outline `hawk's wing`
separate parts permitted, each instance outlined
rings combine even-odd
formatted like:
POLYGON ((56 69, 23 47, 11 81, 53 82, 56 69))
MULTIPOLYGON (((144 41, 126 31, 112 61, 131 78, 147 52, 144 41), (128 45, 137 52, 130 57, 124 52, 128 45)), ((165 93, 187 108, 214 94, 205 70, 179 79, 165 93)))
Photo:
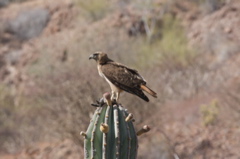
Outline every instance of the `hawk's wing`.
POLYGON ((140 88, 140 87, 143 83, 144 86, 146 83, 142 76, 140 76, 138 72, 136 70, 132 69, 129 68, 125 66, 115 62, 108 62, 107 64, 103 65, 102 64, 101 70, 105 77, 113 84, 123 90, 130 93, 138 96, 146 101, 150 101, 149 100, 145 94, 144 94, 140 88))

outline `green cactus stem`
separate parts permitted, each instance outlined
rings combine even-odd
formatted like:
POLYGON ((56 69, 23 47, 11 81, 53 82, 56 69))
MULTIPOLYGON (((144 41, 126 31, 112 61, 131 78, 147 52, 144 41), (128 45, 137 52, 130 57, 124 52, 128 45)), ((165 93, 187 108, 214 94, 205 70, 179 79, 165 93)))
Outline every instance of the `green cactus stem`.
POLYGON ((91 120, 88 128, 86 132, 81 132, 81 135, 84 136, 84 151, 85 159, 136 159, 138 146, 137 136, 131 119, 125 121, 129 114, 126 109, 125 109, 119 104, 114 104, 113 106, 109 105, 109 102, 104 101, 107 103, 102 106, 97 108, 91 120))
POLYGON ((115 104, 111 101, 109 93, 105 93, 103 97, 100 101, 97 101, 97 104, 91 104, 97 108, 91 120, 86 132, 80 132, 80 135, 84 137, 84 155, 85 159, 137 159, 138 141, 137 137, 149 131, 150 127, 146 125, 140 130, 136 134, 133 124, 134 121, 132 113, 128 113, 127 109, 125 109, 119 104, 115 104))

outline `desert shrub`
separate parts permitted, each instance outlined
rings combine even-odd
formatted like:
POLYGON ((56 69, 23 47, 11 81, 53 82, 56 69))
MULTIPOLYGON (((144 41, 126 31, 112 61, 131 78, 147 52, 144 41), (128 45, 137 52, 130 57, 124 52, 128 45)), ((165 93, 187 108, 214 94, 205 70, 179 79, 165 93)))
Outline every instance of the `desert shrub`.
POLYGON ((91 18, 92 20, 96 20, 100 19, 104 17, 108 11, 110 6, 109 1, 101 0, 87 0, 89 1, 81 0, 76 0, 76 2, 80 8, 82 8, 85 12, 86 16, 91 18))
POLYGON ((202 123, 204 126, 213 125, 215 122, 216 124, 217 117, 218 119, 219 111, 218 101, 215 99, 216 100, 212 100, 210 104, 206 105, 202 105, 200 106, 200 110, 202 117, 202 123))
POLYGON ((22 147, 26 146, 33 143, 37 141, 51 140, 50 136, 56 136, 57 134, 54 129, 50 129, 53 131, 49 131, 49 127, 53 127, 52 124, 53 121, 52 118, 48 118, 49 113, 46 109, 42 109, 39 98, 36 100, 32 98, 33 94, 31 96, 27 96, 19 93, 18 97, 13 93, 11 88, 2 84, 0 87, 0 152, 16 153, 20 151, 22 147), (16 97, 18 101, 17 106, 15 102, 16 97))
POLYGON ((178 61, 183 64, 186 64, 191 56, 195 55, 195 51, 189 48, 187 38, 184 30, 180 23, 179 19, 174 18, 172 15, 166 14, 163 19, 162 38, 159 44, 161 49, 163 53, 163 58, 165 53, 167 57, 169 54, 177 59, 176 63, 178 61))
POLYGON ((185 66, 187 66, 192 59, 196 56, 196 51, 188 46, 188 41, 183 28, 181 25, 180 21, 169 14, 165 14, 163 17, 162 21, 162 25, 155 29, 158 35, 160 31, 161 36, 157 39, 156 39, 151 43, 147 43, 144 39, 140 42, 138 52, 142 54, 140 59, 143 66, 146 61, 145 59, 148 58, 148 62, 152 65, 153 63, 157 64, 164 63, 169 63, 169 59, 171 59, 171 64, 175 64, 185 66))
POLYGON ((16 128, 15 122, 18 117, 16 115, 16 109, 14 105, 14 98, 11 94, 11 93, 7 87, 3 85, 1 85, 0 88, 0 144, 0 151, 5 151, 13 147, 10 146, 12 146, 10 141, 13 140, 15 140, 17 138, 18 134, 15 130, 16 128))
POLYGON ((24 102, 22 97, 18 97, 19 102, 17 106, 15 103, 16 98, 15 96, 9 87, 1 84, 0 87, 0 151, 13 153, 17 152, 20 147, 24 145, 26 140, 30 140, 34 139, 30 136, 28 136, 28 139, 24 138, 24 134, 22 130, 26 123, 24 122, 26 118, 29 118, 29 116, 25 116, 29 109, 29 106, 24 102))

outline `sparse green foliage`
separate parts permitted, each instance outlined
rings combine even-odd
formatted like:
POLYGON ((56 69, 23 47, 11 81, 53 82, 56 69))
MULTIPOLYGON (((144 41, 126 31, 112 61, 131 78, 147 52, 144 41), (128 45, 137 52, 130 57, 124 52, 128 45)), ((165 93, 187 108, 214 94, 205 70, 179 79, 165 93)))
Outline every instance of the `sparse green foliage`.
POLYGON ((97 20, 103 18, 109 9, 109 1, 103 0, 77 0, 77 4, 86 12, 87 16, 89 16, 93 20, 97 20))
POLYGON ((194 51, 189 48, 188 45, 187 36, 186 38, 185 32, 179 20, 175 18, 171 15, 166 14, 164 17, 163 22, 162 35, 163 37, 161 41, 160 42, 160 47, 163 53, 164 54, 168 54, 171 56, 175 57, 175 59, 179 62, 183 64, 186 64, 188 59, 193 55, 194 55, 194 51))
POLYGON ((146 57, 150 57, 151 59, 148 58, 148 62, 152 64, 152 62, 163 62, 168 59, 171 58, 172 62, 175 63, 179 63, 182 65, 187 65, 189 60, 189 59, 193 58, 196 54, 196 52, 188 46, 187 36, 186 38, 185 32, 179 20, 175 18, 171 15, 169 14, 165 14, 162 20, 162 25, 157 27, 156 26, 154 32, 155 34, 159 34, 162 36, 155 36, 159 38, 157 38, 153 39, 155 40, 149 44, 144 41, 141 42, 143 43, 140 48, 139 46, 139 51, 142 55, 143 59, 139 59, 142 61, 141 65, 145 63, 146 59, 146 57))
POLYGON ((202 123, 204 126, 213 125, 216 121, 218 117, 219 113, 219 107, 218 102, 215 98, 214 100, 212 100, 210 104, 206 105, 201 105, 200 110, 202 117, 202 123))
POLYGON ((10 149, 13 153, 17 147, 21 146, 22 142, 21 144, 20 141, 21 139, 16 136, 22 136, 21 132, 22 130, 20 129, 23 124, 20 119, 23 114, 22 109, 17 107, 14 103, 15 99, 10 90, 7 86, 1 84, 0 87, 0 144, 0 150, 6 150, 10 149))

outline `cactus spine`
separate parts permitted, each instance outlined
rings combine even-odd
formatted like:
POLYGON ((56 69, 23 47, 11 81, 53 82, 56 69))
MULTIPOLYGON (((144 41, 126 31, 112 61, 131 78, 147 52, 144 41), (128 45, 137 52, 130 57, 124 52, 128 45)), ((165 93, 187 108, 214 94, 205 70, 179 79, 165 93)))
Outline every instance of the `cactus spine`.
POLYGON ((126 120, 129 114, 121 105, 115 104, 112 106, 108 104, 104 104, 102 107, 98 107, 95 112, 90 123, 86 133, 81 133, 84 137, 84 151, 85 159, 136 159, 137 155, 138 144, 137 137, 131 118, 126 120))

